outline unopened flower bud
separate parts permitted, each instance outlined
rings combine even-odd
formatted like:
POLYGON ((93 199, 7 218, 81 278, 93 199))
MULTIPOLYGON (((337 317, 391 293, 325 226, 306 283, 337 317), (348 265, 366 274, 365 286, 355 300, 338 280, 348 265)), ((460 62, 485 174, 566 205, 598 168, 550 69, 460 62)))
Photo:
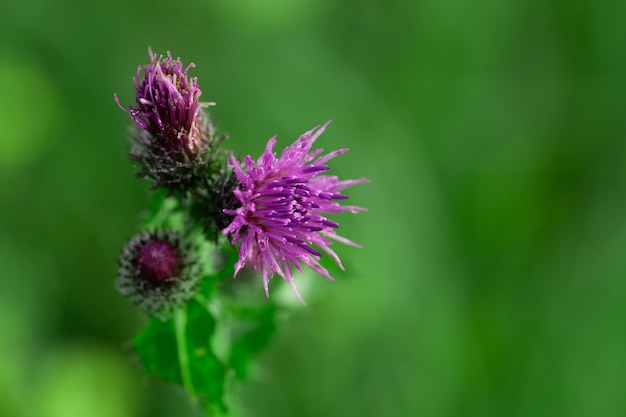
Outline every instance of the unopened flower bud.
POLYGON ((197 287, 199 280, 198 268, 193 260, 193 255, 190 247, 181 243, 181 240, 177 234, 167 231, 144 232, 137 235, 130 240, 125 247, 120 258, 120 267, 118 275, 117 287, 120 292, 134 303, 140 306, 148 313, 165 319, 176 306, 180 305, 192 297, 197 287))

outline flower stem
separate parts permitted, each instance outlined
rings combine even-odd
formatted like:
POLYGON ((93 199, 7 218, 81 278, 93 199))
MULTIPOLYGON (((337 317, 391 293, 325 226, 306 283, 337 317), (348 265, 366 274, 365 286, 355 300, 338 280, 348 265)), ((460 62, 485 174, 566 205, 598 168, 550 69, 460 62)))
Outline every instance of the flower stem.
POLYGON ((180 366, 183 385, 190 397, 195 397, 195 392, 191 376, 191 372, 189 364, 189 360, 187 348, 187 344, 185 332, 187 323, 187 316, 184 307, 182 307, 175 310, 174 317, 174 322, 178 354, 178 358, 180 366))

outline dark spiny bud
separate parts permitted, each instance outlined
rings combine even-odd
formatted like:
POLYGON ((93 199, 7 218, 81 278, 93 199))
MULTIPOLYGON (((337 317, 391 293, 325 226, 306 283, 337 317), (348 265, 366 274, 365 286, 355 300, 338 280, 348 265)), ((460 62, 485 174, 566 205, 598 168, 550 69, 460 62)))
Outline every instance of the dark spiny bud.
POLYGON ((198 286, 200 274, 190 246, 183 243, 177 234, 168 231, 141 232, 130 240, 125 247, 120 257, 117 287, 120 292, 134 303, 140 306, 149 314, 165 319, 169 316, 175 307, 182 304, 192 297, 198 286))
POLYGON ((138 249, 134 263, 138 273, 137 278, 156 285, 166 282, 179 274, 180 264, 180 254, 177 248, 166 240, 150 240, 138 249))
POLYGON ((191 202, 191 213, 194 219, 204 226, 205 232, 210 239, 216 240, 220 233, 232 220, 233 216, 225 213, 224 210, 233 210, 238 205, 238 200, 233 191, 237 188, 239 181, 231 168, 223 166, 221 170, 195 189, 191 202))

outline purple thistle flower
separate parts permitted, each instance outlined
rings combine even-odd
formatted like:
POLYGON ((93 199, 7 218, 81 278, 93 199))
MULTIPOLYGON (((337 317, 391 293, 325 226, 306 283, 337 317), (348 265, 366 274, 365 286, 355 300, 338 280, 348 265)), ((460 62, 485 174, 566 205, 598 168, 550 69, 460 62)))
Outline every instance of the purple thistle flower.
POLYGON ((355 213, 366 209, 355 206, 342 206, 334 200, 344 200, 349 197, 338 192, 356 184, 369 182, 365 179, 339 181, 336 176, 319 175, 330 168, 324 163, 349 150, 341 149, 319 157, 322 149, 311 151, 312 144, 324 131, 330 120, 320 128, 316 127, 304 134, 291 145, 284 149, 279 159, 273 151, 276 141, 275 135, 269 140, 264 152, 256 162, 247 155, 244 169, 232 154, 229 160, 241 186, 233 191, 241 204, 239 208, 232 210, 225 209, 224 212, 234 217, 230 225, 221 232, 225 235, 233 233, 232 244, 240 243, 238 261, 235 265, 235 277, 248 261, 254 268, 261 270, 265 292, 269 296, 269 280, 276 273, 289 283, 300 301, 305 303, 294 284, 293 270, 302 271, 301 263, 325 277, 334 280, 329 273, 318 261, 321 256, 320 250, 331 256, 338 265, 343 269, 340 259, 329 246, 334 240, 358 248, 357 244, 337 235, 334 230, 340 226, 322 215, 349 211, 355 213))
MULTIPOLYGON (((209 103, 200 104, 199 99, 201 93, 196 77, 188 78, 187 71, 196 66, 192 63, 185 68, 179 58, 174 61, 170 52, 166 53, 168 58, 158 57, 149 49, 151 61, 149 65, 138 67, 137 76, 134 80, 136 95, 137 107, 130 106, 127 112, 139 127, 153 135, 160 145, 168 149, 177 150, 196 151, 201 144, 202 126, 199 121, 201 107, 207 107, 209 103), (142 68, 144 75, 143 80, 141 76, 142 68)), ((118 99, 115 94, 115 101, 124 110, 118 99)))
POLYGON ((224 158, 218 149, 219 142, 226 137, 218 135, 205 108, 212 104, 198 101, 201 93, 196 77, 188 78, 188 71, 195 66, 192 62, 185 68, 180 60, 173 60, 171 53, 167 52, 167 57, 157 56, 149 49, 151 64, 137 67, 137 75, 134 79, 137 107, 131 106, 127 110, 122 107, 117 96, 113 95, 119 107, 127 113, 135 123, 131 132, 135 143, 130 156, 141 164, 141 170, 138 175, 152 180, 156 187, 165 186, 172 192, 190 190, 207 181, 224 165, 224 158))

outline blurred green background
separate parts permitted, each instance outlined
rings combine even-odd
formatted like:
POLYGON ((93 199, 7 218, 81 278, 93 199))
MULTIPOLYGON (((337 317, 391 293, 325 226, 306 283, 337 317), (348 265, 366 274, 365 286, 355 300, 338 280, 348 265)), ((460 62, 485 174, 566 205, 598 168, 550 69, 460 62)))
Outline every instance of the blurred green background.
POLYGON ((147 203, 145 182, 133 178, 125 132, 130 121, 112 100, 116 91, 125 105, 134 101, 132 81, 137 65, 148 63, 147 47, 195 62, 204 100, 219 103, 212 111, 236 152, 259 155, 269 137, 278 133, 281 148, 315 125, 334 120, 318 143, 327 150, 350 146, 351 152, 332 162, 333 171, 344 178, 370 177, 372 183, 351 189, 352 202, 370 208, 368 213, 338 216, 343 235, 363 244, 364 249, 336 248, 348 268, 333 284, 317 276, 314 299, 286 323, 260 361, 258 376, 241 391, 250 416, 481 416, 624 416, 626 407, 626 1, 480 1, 214 0, 149 1, 4 0, 0 5, 0 267, 0 416, 56 417, 195 416, 181 391, 144 376, 133 362, 128 342, 142 319, 115 291, 116 260, 123 243, 134 234, 147 203))

